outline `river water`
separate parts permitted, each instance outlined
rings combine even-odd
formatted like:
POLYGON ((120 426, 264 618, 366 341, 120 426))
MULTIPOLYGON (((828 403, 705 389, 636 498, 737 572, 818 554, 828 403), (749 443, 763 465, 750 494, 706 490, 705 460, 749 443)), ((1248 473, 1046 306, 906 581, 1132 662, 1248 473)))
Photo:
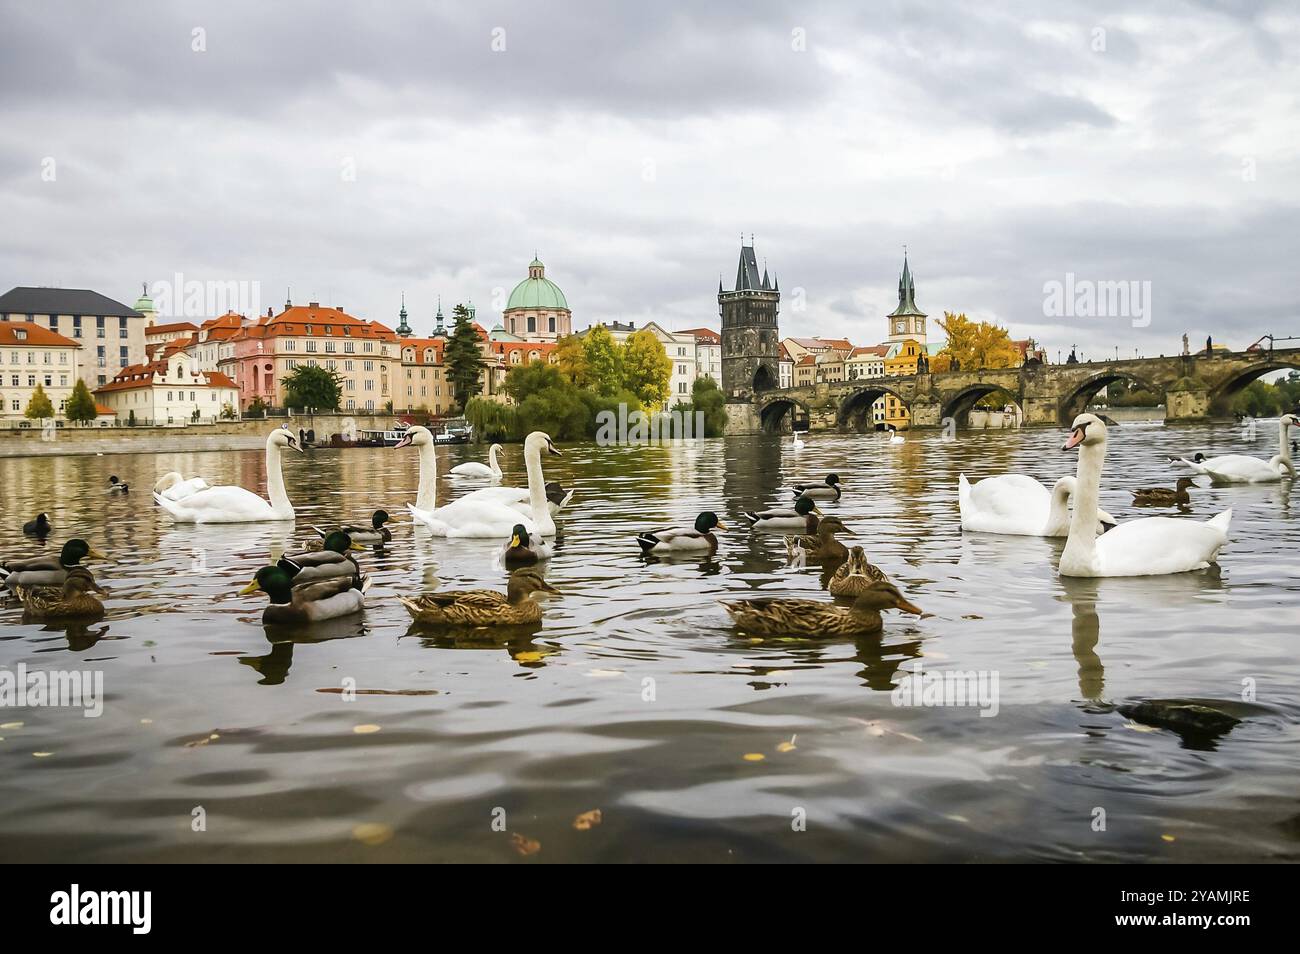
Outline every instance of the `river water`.
MULTIPOLYGON (((316 450, 286 458, 284 478, 299 515, 295 526, 175 527, 147 492, 157 475, 172 469, 265 491, 261 451, 0 459, 0 554, 38 553, 20 523, 46 509, 56 529, 51 545, 77 533, 116 560, 95 569, 110 590, 104 622, 71 627, 24 624, 19 608, 0 609, 0 669, 100 670, 107 700, 98 719, 71 708, 0 709, 0 860, 339 861, 1113 861, 1294 860, 1299 853, 1300 525, 1290 484, 1194 491, 1193 520, 1234 507, 1231 540, 1216 569, 1161 578, 1065 582, 1054 573, 1060 542, 960 532, 956 480, 1019 470, 1049 483, 1076 465, 1056 430, 911 435, 899 446, 866 436, 814 434, 800 453, 778 438, 740 438, 648 447, 563 446, 563 458, 546 458, 547 476, 577 489, 547 578, 562 594, 546 597, 543 628, 508 642, 414 631, 396 597, 433 589, 504 584, 491 542, 435 540, 403 519, 389 548, 360 556, 373 581, 364 615, 285 635, 261 626, 264 598, 236 594, 276 548, 310 537, 309 524, 362 520, 377 506, 401 516, 416 493, 417 456, 409 449, 316 450), (824 598, 817 569, 788 567, 781 537, 747 532, 740 511, 788 501, 781 488, 834 470, 847 482, 843 502, 828 505, 927 617, 888 614, 882 636, 853 640, 750 639, 735 632, 716 600, 759 593, 824 598), (919 661, 926 671, 974 671, 998 678, 997 708, 896 706, 891 690, 919 661), (699 509, 714 509, 729 526, 716 559, 657 562, 640 557, 634 532, 692 519, 699 509), (1117 707, 1165 699, 1197 699, 1242 719, 1228 733, 1209 737, 1136 722, 1117 707), (134 486, 128 497, 103 492, 110 472, 134 486), (345 696, 343 686, 384 691, 345 696), (599 824, 574 823, 599 808, 599 824)), ((1101 505, 1122 520, 1140 515, 1124 490, 1174 480, 1166 454, 1244 450, 1266 457, 1276 452, 1276 425, 1263 423, 1253 444, 1235 427, 1113 427, 1101 505)), ((503 455, 508 483, 524 483, 519 447, 503 455)), ((442 472, 481 448, 439 449, 442 472)), ((440 500, 459 493, 443 478, 440 500)))

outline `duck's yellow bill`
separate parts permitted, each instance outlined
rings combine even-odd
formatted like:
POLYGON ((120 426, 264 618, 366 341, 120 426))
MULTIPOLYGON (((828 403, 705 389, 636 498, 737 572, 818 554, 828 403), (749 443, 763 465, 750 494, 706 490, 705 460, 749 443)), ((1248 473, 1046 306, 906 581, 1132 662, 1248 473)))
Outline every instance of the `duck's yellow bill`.
POLYGON ((357 543, 353 543, 349 545, 349 550, 354 551, 360 551, 365 552, 368 548, 365 546, 357 543))
POLYGON ((239 591, 239 595, 247 595, 256 592, 260 589, 260 585, 256 579, 255 579, 239 591))
POLYGON ((102 559, 108 559, 107 555, 98 551, 92 547, 88 547, 88 551, 87 556, 91 558, 102 559))
POLYGON ((727 526, 721 522, 716 523, 716 529, 721 530, 728 530, 727 526))
POLYGON ((513 548, 519 546, 521 541, 517 534, 511 536, 510 543, 510 548, 513 548))

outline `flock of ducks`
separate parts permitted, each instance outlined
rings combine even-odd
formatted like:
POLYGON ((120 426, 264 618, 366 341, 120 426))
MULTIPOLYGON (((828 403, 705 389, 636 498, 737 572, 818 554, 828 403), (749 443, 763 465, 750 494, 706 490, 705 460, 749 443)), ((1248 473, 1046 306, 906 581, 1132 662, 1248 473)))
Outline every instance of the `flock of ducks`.
MULTIPOLYGON (((1075 418, 1063 450, 1079 450, 1076 475, 1060 477, 1051 490, 1029 477, 1013 474, 987 477, 973 484, 959 475, 958 504, 963 531, 1066 538, 1057 569, 1065 577, 1143 576, 1183 572, 1208 567, 1228 538, 1231 509, 1204 522, 1159 516, 1120 522, 1097 506, 1108 438, 1106 424, 1092 413, 1075 418)), ((535 568, 552 556, 557 516, 574 496, 561 485, 544 481, 541 454, 562 455, 546 433, 533 431, 524 441, 526 487, 500 486, 499 445, 489 447, 489 464, 462 464, 449 472, 455 479, 493 481, 438 507, 436 496, 437 463, 432 432, 413 425, 395 447, 417 450, 420 482, 415 503, 407 505, 413 521, 441 538, 499 538, 503 563, 512 571, 505 593, 483 589, 442 591, 400 601, 415 622, 433 626, 488 627, 538 624, 543 611, 532 595, 557 592, 535 568)), ((757 635, 856 636, 880 632, 887 608, 923 615, 857 545, 849 550, 836 536, 850 532, 839 516, 824 514, 817 504, 840 502, 844 490, 838 474, 830 473, 822 484, 795 484, 792 507, 743 512, 751 531, 786 534, 787 555, 797 567, 815 561, 827 569, 827 589, 840 603, 804 599, 770 598, 720 601, 741 631, 757 635)), ((265 624, 310 624, 363 610, 370 582, 353 554, 392 541, 389 512, 376 509, 368 526, 313 527, 318 539, 258 570, 241 594, 266 594, 265 624)), ((268 499, 243 488, 168 472, 154 485, 153 500, 178 523, 202 524, 289 520, 294 518, 279 461, 284 450, 303 450, 287 428, 279 428, 266 441, 268 499)), ((81 538, 66 541, 58 555, 0 563, 0 585, 18 599, 32 619, 102 616, 104 591, 82 561, 105 558, 81 538)), ((1294 476, 1287 433, 1300 419, 1288 413, 1280 421, 1280 453, 1269 461, 1238 455, 1172 459, 1217 483, 1254 483, 1294 476)), ((716 531, 727 530, 713 511, 702 511, 691 526, 655 528, 635 535, 642 554, 705 556, 718 552, 716 531)), ((1187 508, 1193 480, 1184 476, 1173 488, 1139 488, 1133 492, 1135 505, 1187 508)), ((23 532, 43 539, 51 530, 46 513, 25 524, 23 532)), ((108 492, 127 493, 127 485, 113 476, 108 492)))

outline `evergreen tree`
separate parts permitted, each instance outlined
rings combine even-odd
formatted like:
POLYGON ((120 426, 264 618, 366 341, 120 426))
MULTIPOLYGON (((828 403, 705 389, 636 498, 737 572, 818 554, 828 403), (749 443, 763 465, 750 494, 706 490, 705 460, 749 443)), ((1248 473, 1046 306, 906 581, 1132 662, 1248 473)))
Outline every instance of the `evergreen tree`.
POLYGON ((83 379, 78 379, 69 398, 66 403, 64 413, 67 420, 73 422, 90 422, 95 420, 98 415, 94 399, 83 379))
POLYGON ((339 373, 319 366, 301 365, 289 373, 283 380, 286 407, 303 408, 332 411, 340 407, 343 385, 343 378, 339 373))
POLYGON ((51 401, 44 391, 42 385, 38 383, 25 409, 25 417, 31 419, 47 419, 54 417, 54 409, 51 401))
POLYGON ((480 349, 480 340, 471 320, 469 310, 463 303, 454 307, 454 327, 444 349, 444 363, 446 367, 446 375, 451 387, 456 405, 463 410, 471 399, 480 393, 482 375, 487 366, 480 349))

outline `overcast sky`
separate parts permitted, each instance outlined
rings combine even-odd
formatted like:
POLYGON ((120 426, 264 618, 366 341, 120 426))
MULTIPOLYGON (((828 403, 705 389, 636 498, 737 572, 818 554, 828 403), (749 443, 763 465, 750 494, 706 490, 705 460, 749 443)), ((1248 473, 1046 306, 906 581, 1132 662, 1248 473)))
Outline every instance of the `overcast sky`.
POLYGON ((1176 353, 1183 333, 1242 346, 1264 333, 1300 334, 1297 279, 1300 250, 1300 16, 1290 3, 1156 3, 1140 15, 1103 0, 1074 3, 524 3, 0 2, 0 284, 89 287, 131 304, 144 280, 260 281, 262 307, 312 299, 395 325, 402 292, 418 333, 429 333, 435 303, 472 299, 489 327, 536 250, 568 298, 578 328, 606 319, 717 326, 717 279, 733 282, 742 232, 781 282, 783 334, 845 336, 862 345, 882 340, 906 244, 922 310, 994 319, 1056 351, 1176 353), (1150 318, 1045 316, 1044 283, 1078 280, 1151 282, 1150 318))

